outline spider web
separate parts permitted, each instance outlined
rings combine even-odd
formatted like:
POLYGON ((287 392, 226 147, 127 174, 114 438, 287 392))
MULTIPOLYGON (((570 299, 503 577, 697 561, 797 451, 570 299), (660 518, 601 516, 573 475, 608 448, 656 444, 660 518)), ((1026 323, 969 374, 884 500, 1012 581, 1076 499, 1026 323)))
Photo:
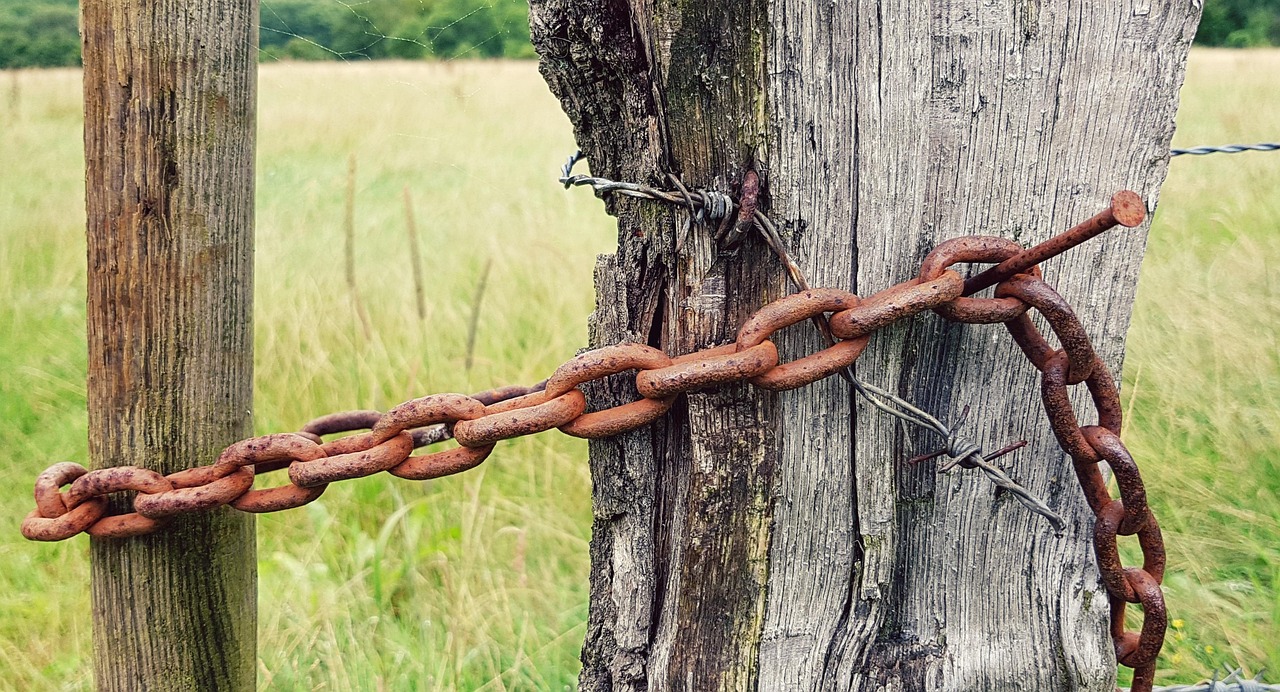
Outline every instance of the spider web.
POLYGON ((513 58, 533 58, 534 54, 529 38, 527 4, 522 0, 262 0, 260 7, 260 59, 265 62, 287 60, 313 60, 430 59, 447 60, 502 57, 513 58))

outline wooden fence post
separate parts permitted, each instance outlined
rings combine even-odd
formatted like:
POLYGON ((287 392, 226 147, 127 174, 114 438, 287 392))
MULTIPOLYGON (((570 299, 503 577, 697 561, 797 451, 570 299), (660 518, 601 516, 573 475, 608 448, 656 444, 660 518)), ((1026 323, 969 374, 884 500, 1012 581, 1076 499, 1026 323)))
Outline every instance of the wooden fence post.
MULTIPOLYGON (((226 444, 252 434, 252 301, 257 1, 93 0, 82 3, 88 260, 88 400, 91 462, 95 468, 134 464, 167 473, 212 461, 226 444)), ((167 529, 139 538, 92 541, 92 581, 96 679, 99 690, 251 689, 255 686, 256 572, 253 517, 224 508, 209 513, 180 517, 167 529)))
MULTIPOLYGON (((939 446, 937 439, 854 403, 849 387, 836 378, 776 396, 738 385, 685 396, 658 425, 592 444, 593 505, 591 603, 580 681, 583 690, 1114 690, 1115 659, 1091 544, 1093 519, 1040 408, 1039 377, 1001 332, 922 315, 878 332, 856 365, 857 375, 951 421, 972 403, 969 433, 991 449, 1023 437, 1030 446, 999 463, 1067 519, 1064 537, 982 479, 904 461, 939 446)), ((543 74, 568 116, 594 176, 666 187, 673 172, 690 187, 736 193, 749 166, 760 172, 762 207, 782 228, 789 251, 815 286, 851 289, 865 296, 916 276, 925 253, 948 238, 979 233, 1037 243, 1102 209, 1114 191, 1131 187, 1153 206, 1165 173, 1178 91, 1201 3, 1056 2, 706 0, 702 2, 531 0, 531 27, 543 74)), ((607 202, 619 221, 618 250, 597 263, 592 345, 642 340, 675 354, 732 341, 745 316, 788 290, 783 268, 762 243, 750 238, 735 254, 721 253, 705 223, 686 231, 684 212, 617 195, 607 202)), ((1045 271, 1080 315, 1103 360, 1118 374, 1145 234, 1135 229, 1110 235, 1047 264, 1045 271)), ((824 345, 816 330, 793 329, 776 342, 786 361, 824 345)), ((599 409, 631 400, 622 378, 590 392, 599 409)))

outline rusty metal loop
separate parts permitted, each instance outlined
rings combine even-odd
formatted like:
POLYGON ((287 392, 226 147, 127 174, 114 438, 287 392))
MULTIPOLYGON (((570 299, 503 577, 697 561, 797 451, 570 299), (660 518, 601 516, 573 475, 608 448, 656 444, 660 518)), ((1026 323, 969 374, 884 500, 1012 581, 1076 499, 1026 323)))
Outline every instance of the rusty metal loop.
POLYGON ((1082 492, 1091 511, 1096 515, 1112 501, 1106 482, 1098 463, 1086 462, 1075 462, 1074 469, 1082 492))
POLYGON ((372 427, 372 439, 375 444, 380 444, 407 430, 437 423, 451 423, 462 420, 469 420, 481 417, 485 412, 485 405, 473 398, 462 394, 437 394, 414 399, 396 406, 385 414, 372 427))
POLYGON ((546 403, 549 399, 546 394, 545 390, 536 390, 513 398, 501 400, 486 405, 484 412, 486 416, 522 409, 531 408, 546 403))
MULTIPOLYGON (((1082 325, 1069 305, 1056 290, 1043 281, 1021 273, 1001 282, 994 293, 998 297, 1014 297, 1036 308, 1048 322, 1071 361, 1067 384, 1075 384, 1085 381, 1098 357, 1082 325)), ((1030 320, 1018 320, 1018 331, 1014 339, 1045 340, 1033 327, 1027 330, 1030 320)), ((1038 353, 1043 351, 1043 346, 1036 344, 1031 348, 1038 353)), ((1019 342, 1025 353, 1028 347, 1019 342)))
MULTIPOLYGON (((1120 525, 1125 517, 1125 508, 1122 500, 1112 500, 1098 512, 1094 528, 1095 540, 1095 552, 1099 569, 1104 585, 1110 595, 1134 604, 1140 600, 1130 584, 1124 577, 1124 568, 1118 551, 1118 540, 1120 525)), ((1166 556, 1158 523, 1148 508, 1142 527, 1137 533, 1143 554, 1143 571, 1152 576, 1158 583, 1162 582, 1166 563, 1166 556)))
MULTIPOLYGON (((397 466, 408 458, 413 449, 413 437, 408 433, 400 432, 385 441, 363 450, 341 453, 309 461, 295 461, 289 467, 289 476, 292 483, 303 488, 308 488, 325 485, 332 482, 368 476, 397 466)), ((365 439, 376 439, 376 433, 371 432, 358 437, 369 436, 365 439)))
POLYGON ((61 516, 67 512, 67 507, 60 489, 64 485, 68 484, 89 472, 83 465, 72 462, 61 462, 51 466, 37 476, 34 488, 34 496, 38 512, 41 517, 51 519, 61 516))
POLYGON ((597 439, 611 437, 630 431, 649 424, 666 413, 675 401, 675 395, 664 399, 644 399, 591 413, 585 413, 566 424, 559 426, 560 431, 571 436, 588 439, 597 439))
POLYGON ((672 359, 658 349, 640 343, 623 343, 591 350, 578 355, 558 368, 547 381, 544 392, 547 398, 557 397, 586 382, 630 370, 650 370, 671 366, 672 359))
POLYGON ((291 433, 277 433, 269 435, 251 438, 237 442, 227 447, 216 460, 214 466, 221 467, 257 466, 264 463, 283 460, 296 461, 309 461, 324 457, 325 453, 319 444, 299 435, 291 433))
POLYGON ((1015 343, 1030 363, 1038 370, 1043 372, 1047 361, 1053 354, 1057 352, 1039 332, 1028 314, 1024 313, 1003 323, 1015 343))
POLYGON ((299 507, 307 504, 320 497, 328 486, 322 485, 308 488, 304 488, 291 484, 260 490, 250 490, 229 504, 234 508, 247 513, 262 513, 282 511, 299 507))
POLYGON ((454 428, 454 438, 462 445, 468 447, 483 447, 504 439, 540 432, 561 426, 578 417, 585 411, 586 405, 585 397, 580 390, 573 389, 563 395, 534 406, 498 412, 473 420, 458 422, 454 428))
POLYGON ((928 281, 922 281, 916 278, 884 290, 863 299, 857 307, 838 312, 830 318, 830 327, 833 334, 840 339, 852 339, 869 334, 881 328, 919 312, 951 301, 960 296, 963 289, 963 279, 954 271, 944 270, 938 278, 928 281))
POLYGON ((25 538, 35 541, 61 541, 83 532, 102 518, 108 509, 106 499, 98 497, 90 499, 71 510, 54 517, 43 517, 40 509, 32 510, 24 519, 21 525, 21 533, 25 538))
MULTIPOLYGON (((279 433, 236 442, 224 450, 214 465, 235 467, 272 465, 276 468, 282 468, 277 462, 311 461, 327 456, 320 445, 300 435, 289 433, 279 433)), ((302 488, 292 484, 273 488, 248 491, 229 504, 237 510, 254 513, 278 511, 304 505, 318 498, 323 492, 325 487, 302 488)))
POLYGON ((301 432, 318 437, 337 433, 368 429, 378 422, 382 415, 378 410, 353 410, 333 413, 313 419, 302 427, 301 432))
POLYGON ((1118 389, 1115 381, 1106 365, 1100 359, 1092 366, 1090 376, 1085 382, 1097 413, 1100 426, 1107 429, 1116 435, 1120 435, 1122 427, 1123 409, 1120 402, 1118 389))
POLYGON ((1150 515, 1147 503, 1146 492, 1136 463, 1119 437, 1108 429, 1098 426, 1087 426, 1080 429, 1084 439, 1110 467, 1117 483, 1126 513, 1118 528, 1120 535, 1132 535, 1141 531, 1150 515))
POLYGON ((842 340, 813 354, 788 363, 779 364, 762 374, 748 379, 752 384, 763 389, 774 391, 791 390, 817 381, 839 372, 852 365, 865 349, 869 342, 870 334, 848 340, 842 340))
POLYGON ((726 351, 737 348, 735 344, 709 349, 673 359, 673 365, 663 368, 642 371, 637 375, 636 386, 641 396, 651 399, 663 399, 676 394, 757 376, 777 365, 777 349, 771 341, 766 340, 755 346, 739 351, 726 351))
MULTIPOLYGON (((777 331, 830 312, 836 312, 857 307, 861 301, 855 294, 839 289, 808 289, 771 302, 749 317, 738 332, 736 343, 738 351, 755 346, 768 339, 777 331)), ((798 388, 834 374, 853 364, 869 342, 869 334, 849 341, 840 341, 822 350, 789 363, 779 364, 767 371, 748 380, 759 388, 777 391, 798 388)))
MULTIPOLYGON (((68 508, 73 509, 90 498, 101 497, 120 491, 135 491, 142 494, 156 494, 173 490, 173 486, 165 477, 154 471, 132 466, 120 466, 93 470, 73 481, 64 498, 68 508)), ((92 536, 103 538, 125 538, 152 532, 163 525, 164 521, 147 518, 135 511, 123 514, 103 516, 85 530, 92 536)))
POLYGON ((495 445, 476 447, 460 446, 450 449, 423 455, 411 456, 398 465, 387 470, 390 474, 409 480, 428 480, 454 474, 471 469, 483 462, 491 453, 495 445))
POLYGON ((166 478, 153 470, 130 466, 118 466, 95 470, 81 476, 72 483, 65 497, 67 508, 72 509, 91 497, 99 497, 122 491, 134 491, 151 494, 160 493, 172 490, 173 486, 166 478))
POLYGON ((775 332, 828 312, 837 312, 857 307, 861 301, 856 294, 839 289, 809 289, 789 295, 766 304, 747 319, 739 330, 736 339, 737 350, 743 350, 757 345, 770 338, 775 332))
POLYGON ((1082 433, 1068 394, 1066 380, 1070 362, 1066 352, 1057 351, 1046 359, 1042 373, 1042 401, 1052 429, 1062 449, 1072 457, 1078 467, 1083 464, 1096 464, 1100 459, 1099 455, 1085 439, 1082 433))
MULTIPOLYGON (((998 263, 1016 255, 1024 250, 1021 245, 1010 239, 993 236, 967 236, 951 239, 939 244, 923 260, 919 276, 923 282, 937 278, 943 271, 958 263, 998 263)), ((963 296, 934 307, 936 313, 949 320, 962 323, 983 324, 1006 322, 1025 313, 1029 306, 1015 297, 997 298, 972 298, 963 296)), ((1042 275, 1038 267, 1033 267, 1027 272, 1038 278, 1042 275)))
POLYGON ((470 396, 488 406, 503 401, 543 390, 547 381, 543 381, 527 387, 518 385, 509 385, 479 392, 470 396))
MULTIPOLYGON (((200 467, 216 471, 225 471, 224 475, 207 483, 190 485, 182 487, 173 482, 172 475, 165 477, 175 486, 173 490, 156 494, 138 494, 134 500, 134 509, 141 515, 150 519, 161 519, 183 513, 207 510, 227 504, 241 496, 252 487, 255 475, 253 467, 246 466, 237 468, 220 467, 200 467)), ((188 474, 179 478, 183 482, 190 482, 196 475, 188 474)))
POLYGON ((1135 669, 1154 664, 1162 647, 1167 626, 1167 610, 1159 581, 1143 570, 1129 567, 1125 572, 1125 576, 1137 596, 1143 611, 1143 621, 1137 647, 1121 656, 1117 650, 1117 662, 1135 669))

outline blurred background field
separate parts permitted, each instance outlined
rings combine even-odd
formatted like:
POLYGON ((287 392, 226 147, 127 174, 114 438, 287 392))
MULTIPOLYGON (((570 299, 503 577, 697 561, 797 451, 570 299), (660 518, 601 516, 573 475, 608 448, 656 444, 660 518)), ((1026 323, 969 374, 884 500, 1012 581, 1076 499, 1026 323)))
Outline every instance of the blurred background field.
MULTIPOLYGON (((553 179, 573 144, 567 121, 530 62, 269 63, 260 69, 255 414, 260 433, 295 429, 315 414, 349 408, 385 408, 420 394, 538 381, 585 344, 593 258, 614 246, 614 227, 588 191, 564 192, 553 179), (371 326, 367 334, 352 310, 341 259, 348 162, 356 162, 355 213, 357 278, 371 326), (409 190, 427 281, 426 319, 418 316, 410 273, 404 190, 409 190), (477 304, 480 312, 468 369, 468 326, 477 304)), ((419 484, 381 476, 336 485, 312 506, 259 519, 259 681, 262 689, 562 689, 574 685, 586 616, 590 486, 584 442, 549 433, 502 444, 487 464, 462 476, 419 484)), ((1195 681, 1225 664, 1280 671, 1280 199, 1280 152, 1174 159, 1150 237, 1124 372, 1125 438, 1142 464, 1171 553, 1167 584, 1174 629, 1162 655, 1160 683, 1195 681)), ((89 689, 91 665, 86 539, 36 546, 19 537, 16 525, 30 508, 30 480, 53 460, 85 460, 84 244, 79 72, 74 70, 0 71, 0 438, 0 464, 9 479, 0 504, 0 651, 0 690, 89 689)), ((1175 146, 1274 140, 1280 132, 1280 50, 1201 51, 1194 51, 1175 146)))

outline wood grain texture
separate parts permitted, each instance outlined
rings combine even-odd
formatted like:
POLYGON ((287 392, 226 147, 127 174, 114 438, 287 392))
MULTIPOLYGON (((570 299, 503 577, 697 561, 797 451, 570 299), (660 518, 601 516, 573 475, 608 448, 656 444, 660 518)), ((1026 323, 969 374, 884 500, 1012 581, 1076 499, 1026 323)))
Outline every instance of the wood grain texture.
MULTIPOLYGON (((138 465, 169 473, 211 460, 229 443, 252 434, 252 272, 257 3, 252 0, 200 2, 105 0, 83 3, 88 296, 90 458, 95 467, 138 465)), ((252 689, 255 684, 256 626, 256 570, 252 516, 225 509, 182 517, 160 533, 132 539, 91 541, 96 683, 100 690, 252 689)), ((115 498, 113 511, 126 511, 126 498, 115 498)))
MULTIPOLYGON (((1031 445, 1000 464, 1068 519, 1063 537, 975 474, 906 466, 901 462, 940 443, 857 405, 839 379, 775 396, 740 388, 693 394, 652 429, 592 444, 595 520, 592 543, 592 601, 581 682, 584 689, 1111 690, 1114 666, 1103 595, 1092 559, 1091 522, 1068 461, 1056 446, 1039 403, 1038 376, 999 326, 955 326, 927 313, 878 333, 856 367, 859 375, 947 419, 972 406, 967 432, 990 449, 1024 437, 1031 445)), ((941 240, 977 232, 1035 243, 1102 209, 1115 190, 1133 188, 1154 208, 1165 169, 1185 60, 1199 11, 1193 2, 1049 3, 1031 0, 835 3, 781 0, 745 4, 533 1, 532 22, 545 78, 564 106, 595 174, 661 185, 670 170, 692 185, 732 191, 743 167, 755 160, 763 175, 766 204, 812 283, 871 293, 914 276, 924 255, 941 240)), ((784 291, 782 272, 753 242, 732 257, 715 253, 702 226, 676 251, 684 215, 646 202, 607 201, 619 221, 619 252, 599 261, 592 345, 639 339, 677 354, 730 339, 743 314, 784 291)), ((1118 376, 1146 227, 1114 232, 1047 265, 1046 273, 1079 312, 1103 358, 1118 376)), ((795 328, 778 337, 784 360, 820 347, 813 330, 795 328)), ((621 376, 591 391, 593 406, 623 402, 636 394, 621 376)))

